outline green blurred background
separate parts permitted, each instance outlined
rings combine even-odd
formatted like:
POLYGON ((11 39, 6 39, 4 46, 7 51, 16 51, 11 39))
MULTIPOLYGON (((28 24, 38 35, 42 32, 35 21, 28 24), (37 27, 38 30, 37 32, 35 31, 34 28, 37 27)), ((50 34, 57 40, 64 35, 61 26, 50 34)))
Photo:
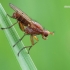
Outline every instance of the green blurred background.
MULTIPOLYGON (((11 3, 15 5, 21 9, 27 14, 34 20, 40 23, 44 28, 50 30, 48 31, 53 31, 55 32, 54 36, 49 35, 48 40, 43 40, 41 36, 37 36, 39 37, 39 41, 30 51, 30 55, 38 70, 70 70, 70 8, 64 8, 65 5, 69 6, 70 4, 70 0, 56 0, 58 1, 54 0, 0 0, 0 2, 4 8, 6 12, 11 16, 14 11, 9 7, 9 3, 11 3)), ((12 50, 10 45, 5 35, 4 31, 1 31, 0 29, 0 70, 21 70, 21 69, 12 50)), ((24 43, 24 45, 29 45, 31 44, 29 36, 27 36, 22 40, 24 43)), ((15 25, 15 27, 17 31, 20 36, 20 38, 23 34, 24 33, 20 30, 18 25, 15 25)), ((12 23, 16 22, 16 20, 12 19, 11 18, 12 23)))

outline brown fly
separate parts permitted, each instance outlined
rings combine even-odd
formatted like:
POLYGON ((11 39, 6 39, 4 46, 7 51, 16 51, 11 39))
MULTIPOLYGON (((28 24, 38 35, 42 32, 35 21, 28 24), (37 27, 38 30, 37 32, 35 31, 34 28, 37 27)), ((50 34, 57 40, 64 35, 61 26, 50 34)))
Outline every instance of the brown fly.
POLYGON ((1 28, 2 30, 11 28, 13 26, 18 22, 20 28, 24 33, 24 34, 13 46, 14 48, 16 44, 22 40, 25 35, 30 35, 31 44, 33 44, 30 46, 26 46, 21 49, 18 53, 18 56, 20 52, 25 48, 29 48, 28 51, 29 54, 29 50, 30 50, 32 46, 36 44, 38 41, 37 35, 42 35, 42 37, 45 41, 47 37, 50 33, 51 34, 53 35, 54 33, 44 29, 43 28, 40 24, 36 22, 31 19, 23 12, 18 8, 12 4, 9 4, 11 8, 15 11, 12 16, 8 15, 8 16, 17 20, 17 22, 10 26, 5 28, 1 28), (34 44, 34 39, 36 39, 37 42, 35 43, 34 44))

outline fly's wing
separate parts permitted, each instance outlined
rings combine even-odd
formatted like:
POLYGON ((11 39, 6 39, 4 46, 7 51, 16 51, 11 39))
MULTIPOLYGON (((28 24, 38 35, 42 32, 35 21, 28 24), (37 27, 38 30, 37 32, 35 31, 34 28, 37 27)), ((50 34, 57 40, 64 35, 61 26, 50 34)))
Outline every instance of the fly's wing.
POLYGON ((32 24, 32 20, 23 12, 18 8, 12 4, 11 3, 9 4, 12 9, 16 12, 17 12, 24 18, 29 22, 31 22, 28 24, 32 24))

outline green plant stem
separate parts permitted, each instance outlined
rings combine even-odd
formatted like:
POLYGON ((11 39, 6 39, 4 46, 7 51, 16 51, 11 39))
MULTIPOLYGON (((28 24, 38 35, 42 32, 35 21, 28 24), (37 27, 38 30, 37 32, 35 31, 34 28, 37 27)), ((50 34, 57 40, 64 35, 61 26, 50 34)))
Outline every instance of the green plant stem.
MULTIPOLYGON (((25 50, 21 52, 18 58, 17 54, 22 47, 24 47, 24 43, 23 45, 22 41, 19 43, 13 48, 13 46, 20 38, 17 32, 14 27, 13 27, 9 29, 5 29, 4 31, 8 40, 10 44, 12 49, 13 49, 14 53, 19 63, 22 70, 37 70, 37 69, 32 60, 29 54, 26 53, 28 52, 24 49, 25 50)), ((11 25, 12 25, 12 23, 6 13, 1 4, 0 5, 0 21, 1 27, 7 27, 11 25)))

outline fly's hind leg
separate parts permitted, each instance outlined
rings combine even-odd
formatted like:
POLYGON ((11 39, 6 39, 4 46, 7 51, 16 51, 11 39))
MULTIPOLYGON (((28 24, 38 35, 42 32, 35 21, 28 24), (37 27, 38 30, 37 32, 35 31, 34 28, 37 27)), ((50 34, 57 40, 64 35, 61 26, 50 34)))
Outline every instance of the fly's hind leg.
POLYGON ((6 16, 7 18, 7 16, 14 19, 12 15, 11 17, 8 13, 6 16))
POLYGON ((12 25, 5 28, 0 28, 1 30, 8 29, 12 27, 16 24, 17 24, 18 20, 16 23, 12 24, 12 25))
MULTIPOLYGON (((0 28, 1 30, 8 29, 12 27, 17 23, 19 22, 17 21, 16 23, 12 24, 12 25, 5 28, 0 28)), ((6 16, 10 16, 9 17, 14 19, 12 15, 11 17, 8 13, 6 16)))

